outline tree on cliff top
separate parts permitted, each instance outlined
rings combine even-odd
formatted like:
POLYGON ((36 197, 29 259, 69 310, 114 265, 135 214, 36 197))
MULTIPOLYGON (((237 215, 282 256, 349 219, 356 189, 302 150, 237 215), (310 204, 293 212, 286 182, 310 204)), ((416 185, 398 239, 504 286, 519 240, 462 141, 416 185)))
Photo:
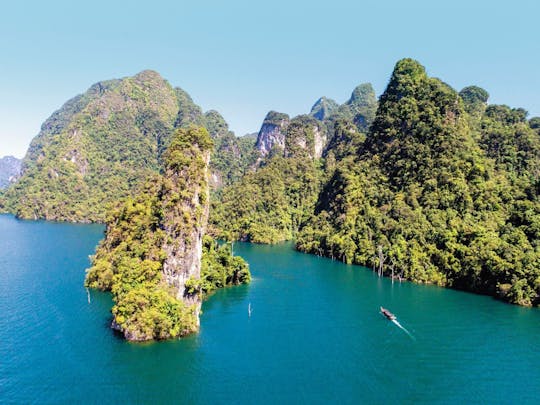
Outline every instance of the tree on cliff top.
POLYGON ((380 99, 376 117, 364 143, 338 161, 333 175, 320 194, 314 215, 301 229, 297 243, 298 249, 375 267, 377 254, 382 250, 387 259, 383 269, 386 274, 397 274, 417 282, 432 283, 500 296, 509 301, 528 306, 540 301, 540 265, 538 218, 540 208, 534 186, 535 176, 533 169, 534 141, 531 134, 509 143, 507 149, 501 149, 484 137, 485 141, 468 126, 471 121, 476 129, 483 126, 473 120, 483 119, 500 122, 505 131, 532 131, 521 111, 501 108, 487 108, 484 118, 472 118, 467 115, 462 98, 446 84, 427 75, 423 66, 409 58, 397 63, 387 88, 380 99), (506 164, 514 152, 519 158, 511 162, 523 162, 516 172, 506 164), (501 151, 501 165, 491 157, 491 151, 501 151))
MULTIPOLYGON (((217 252, 212 243, 205 243, 203 247, 204 264, 201 279, 193 279, 185 285, 186 291, 178 291, 178 287, 169 283, 164 275, 164 265, 169 258, 168 251, 170 246, 176 247, 174 260, 181 265, 188 255, 197 260, 201 259, 194 251, 197 247, 191 238, 194 233, 198 235, 205 226, 204 213, 209 205, 206 197, 207 187, 208 156, 212 147, 212 141, 206 129, 191 127, 176 131, 164 156, 165 167, 164 175, 155 175, 134 198, 129 198, 108 216, 106 237, 99 245, 85 280, 86 286, 112 292, 115 304, 112 310, 114 317, 113 326, 121 331, 129 340, 142 340, 174 338, 196 331, 198 326, 197 309, 177 297, 190 296, 211 290, 215 280, 227 280, 237 283, 249 281, 249 272, 245 263, 241 259, 224 257, 225 250, 217 252)), ((175 269, 179 272, 189 273, 189 269, 175 269)))

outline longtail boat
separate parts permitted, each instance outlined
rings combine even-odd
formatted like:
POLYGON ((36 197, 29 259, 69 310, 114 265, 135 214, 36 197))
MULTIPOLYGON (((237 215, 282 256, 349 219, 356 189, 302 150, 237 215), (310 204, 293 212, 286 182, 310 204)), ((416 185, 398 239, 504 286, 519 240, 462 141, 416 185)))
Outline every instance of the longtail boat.
POLYGON ((387 319, 392 321, 396 319, 396 316, 388 310, 384 308, 381 305, 380 310, 380 311, 387 319))

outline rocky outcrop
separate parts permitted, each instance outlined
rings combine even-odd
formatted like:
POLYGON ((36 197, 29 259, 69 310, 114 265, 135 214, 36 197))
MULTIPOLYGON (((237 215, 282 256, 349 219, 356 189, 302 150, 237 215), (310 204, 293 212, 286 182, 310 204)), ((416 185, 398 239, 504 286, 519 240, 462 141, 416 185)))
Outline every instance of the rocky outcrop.
POLYGON ((85 281, 86 286, 112 292, 114 302, 112 327, 123 333, 126 339, 140 341, 144 340, 176 338, 198 330, 201 301, 201 263, 203 252, 203 237, 207 226, 209 206, 209 161, 213 144, 207 130, 201 127, 191 127, 187 129, 178 129, 173 136, 170 145, 163 156, 164 174, 154 176, 133 199, 129 199, 116 210, 110 214, 105 238, 98 247, 85 281))
POLYGON ((325 124, 310 115, 301 115, 290 119, 288 115, 271 111, 267 115, 258 134, 256 144, 256 148, 263 157, 267 156, 273 149, 287 157, 296 156, 303 154, 311 158, 320 158, 327 142, 327 136, 325 124))
POLYGON ((257 137, 256 148, 262 157, 266 157, 272 149, 280 149, 285 156, 294 156, 303 151, 311 158, 320 158, 327 146, 328 141, 332 136, 337 121, 353 123, 359 131, 365 133, 373 121, 377 107, 377 101, 372 85, 367 82, 356 87, 353 91, 350 98, 344 104, 340 105, 334 100, 324 97, 319 98, 312 107, 309 115, 300 115, 291 119, 286 114, 270 111, 265 118, 257 137))
POLYGON ((211 150, 211 144, 202 132, 182 142, 190 141, 191 145, 172 144, 166 154, 166 164, 165 179, 161 190, 163 211, 162 228, 166 235, 165 241, 162 247, 166 255, 162 271, 164 278, 168 285, 174 289, 177 299, 183 300, 186 305, 195 307, 196 318, 198 326, 201 301, 201 295, 194 293, 190 293, 186 288, 186 282, 190 279, 199 280, 201 274, 202 240, 207 226, 209 210, 209 166, 211 150), (182 154, 183 165, 178 165, 175 160, 178 153, 182 154))
POLYGON ((321 157, 325 146, 327 142, 327 136, 324 124, 312 117, 305 115, 294 117, 285 130, 285 157, 298 156, 302 155, 313 159, 321 157))
POLYGON ((256 147, 262 156, 267 156, 271 150, 277 147, 283 150, 285 147, 285 130, 290 123, 290 119, 288 115, 274 111, 270 111, 265 118, 257 137, 256 147))
POLYGON ((318 126, 314 126, 313 128, 314 134, 314 148, 313 152, 314 152, 313 156, 314 158, 318 158, 322 157, 323 151, 328 141, 328 140, 325 129, 322 127, 318 126))
POLYGON ((20 173, 21 167, 21 160, 16 158, 12 156, 6 156, 0 159, 0 189, 3 189, 16 180, 20 173))
POLYGON ((310 115, 320 121, 324 121, 324 120, 329 118, 332 114, 338 110, 339 105, 335 100, 324 97, 320 97, 316 102, 311 109, 309 116, 310 115))

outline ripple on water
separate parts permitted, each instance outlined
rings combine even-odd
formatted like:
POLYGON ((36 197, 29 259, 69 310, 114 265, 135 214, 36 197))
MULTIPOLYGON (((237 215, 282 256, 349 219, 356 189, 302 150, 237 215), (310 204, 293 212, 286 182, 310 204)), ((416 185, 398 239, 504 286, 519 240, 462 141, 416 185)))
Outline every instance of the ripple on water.
POLYGON ((128 343, 117 337, 109 328, 111 300, 108 294, 92 291, 90 305, 82 284, 88 259, 102 235, 103 227, 21 221, 2 215, 0 219, 0 239, 3 253, 0 257, 0 403, 70 403, 74 402, 133 403, 337 403, 534 403, 540 390, 540 354, 537 343, 540 332, 540 314, 539 310, 514 307, 489 298, 435 287, 390 282, 365 269, 294 252, 291 245, 263 246, 237 243, 234 250, 249 261, 253 276, 252 285, 218 290, 203 306, 200 333, 178 341, 143 344, 128 343), (399 322, 414 336, 414 340, 378 313, 381 305, 396 313, 399 322), (252 317, 247 316, 249 302, 253 310, 252 317))

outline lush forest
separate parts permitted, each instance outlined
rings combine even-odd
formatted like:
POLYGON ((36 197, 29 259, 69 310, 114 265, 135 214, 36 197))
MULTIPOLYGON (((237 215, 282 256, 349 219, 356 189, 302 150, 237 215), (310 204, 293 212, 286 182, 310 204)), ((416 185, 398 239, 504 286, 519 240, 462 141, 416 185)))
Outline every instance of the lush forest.
POLYGON ((300 115, 291 119, 286 114, 270 111, 262 124, 256 144, 260 154, 258 161, 240 180, 218 191, 213 201, 210 218, 210 232, 219 238, 250 241, 257 243, 275 243, 295 238, 300 228, 312 215, 319 194, 328 178, 328 174, 342 150, 349 148, 359 140, 364 138, 362 134, 374 119, 377 102, 371 84, 361 84, 355 88, 349 100, 341 105, 332 100, 322 97, 314 104, 309 115, 300 115), (334 145, 331 151, 328 145, 334 145))
POLYGON ((196 331, 199 325, 198 316, 201 298, 215 289, 230 285, 250 282, 249 268, 242 258, 233 256, 229 245, 220 246, 208 236, 203 236, 208 213, 208 160, 213 144, 207 131, 203 128, 190 127, 189 129, 178 129, 163 156, 164 164, 164 175, 156 175, 142 187, 135 197, 128 198, 108 215, 106 237, 98 247, 85 281, 85 286, 112 292, 115 305, 112 309, 114 318, 113 325, 131 340, 142 340, 174 338, 196 331), (199 246, 197 239, 203 242, 199 246))
MULTIPOLYGON (((273 111, 268 113, 257 136, 235 137, 221 115, 213 110, 203 113, 186 92, 170 86, 154 72, 145 71, 134 77, 95 84, 88 92, 69 101, 46 121, 39 136, 35 138, 23 163, 23 177, 5 192, 0 204, 21 217, 104 222, 108 211, 125 197, 128 205, 149 213, 165 171, 167 151, 174 130, 194 124, 206 128, 213 143, 209 168, 211 190, 208 235, 228 241, 242 240, 265 244, 295 239, 298 250, 371 267, 381 275, 489 294, 519 305, 540 305, 540 204, 540 117, 529 118, 525 109, 489 104, 489 92, 473 84, 458 92, 439 79, 429 77, 424 67, 412 59, 398 61, 387 87, 379 99, 368 82, 357 86, 343 104, 322 96, 308 114, 295 117, 273 111)), ((206 292, 237 278, 226 269, 188 284, 191 290, 206 292)), ((236 259, 226 255, 228 250, 205 238, 203 268, 214 256, 225 269, 236 259)), ((97 256, 92 269, 104 275, 87 281, 98 288, 112 288, 113 269, 97 256)), ((159 227, 143 237, 160 242, 159 227)), ((150 213, 140 221, 160 222, 150 213)), ((160 254, 147 251, 141 257, 157 258, 160 254)), ((114 219, 108 218, 109 228, 114 230, 114 219)))
POLYGON ((287 158, 279 154, 275 154, 265 160, 257 170, 249 173, 236 183, 219 191, 211 206, 210 221, 210 233, 217 237, 227 240, 241 240, 259 243, 274 243, 293 239, 297 233, 301 223, 307 220, 313 210, 321 184, 322 175, 320 163, 311 159, 293 158, 287 158))
POLYGON ((45 121, 39 134, 33 140, 23 161, 21 179, 6 190, 0 201, 0 208, 13 213, 22 218, 60 220, 79 222, 104 222, 109 209, 120 199, 130 196, 150 178, 161 170, 163 154, 170 142, 170 137, 175 128, 184 128, 193 124, 206 127, 216 144, 215 155, 212 161, 212 176, 217 186, 228 184, 242 175, 249 163, 255 160, 252 146, 254 142, 248 138, 237 138, 230 132, 224 119, 215 111, 203 112, 185 91, 173 87, 157 73, 152 71, 143 71, 135 76, 96 83, 88 91, 71 99, 45 121))
MULTIPOLYGON (((488 95, 485 90, 472 86, 459 93, 438 79, 428 77, 423 67, 416 60, 404 59, 397 64, 387 88, 381 97, 375 119, 364 141, 345 153, 341 152, 330 179, 320 194, 312 217, 303 223, 297 241, 297 248, 303 251, 335 258, 346 262, 366 265, 385 275, 495 295, 514 303, 528 305, 538 304, 540 293, 540 206, 538 202, 538 169, 540 140, 533 120, 527 122, 525 110, 487 104, 488 95)), ((334 142, 330 149, 344 148, 339 142, 334 142)))
POLYGON ((286 115, 272 112, 263 124, 257 143, 268 150, 273 141, 273 148, 259 163, 256 170, 222 191, 214 203, 211 218, 212 232, 222 237, 268 243, 294 239, 299 250, 373 268, 381 275, 484 293, 521 305, 540 305, 540 206, 538 202, 540 151, 540 118, 527 119, 527 112, 519 108, 488 104, 489 92, 476 86, 469 86, 458 92, 439 79, 429 77, 423 66, 410 58, 397 63, 386 90, 377 103, 371 85, 357 86, 349 100, 342 105, 323 97, 316 102, 309 115, 320 122, 316 125, 302 116, 290 119, 286 115), (320 155, 312 153, 314 133, 325 138, 324 149, 320 155))

